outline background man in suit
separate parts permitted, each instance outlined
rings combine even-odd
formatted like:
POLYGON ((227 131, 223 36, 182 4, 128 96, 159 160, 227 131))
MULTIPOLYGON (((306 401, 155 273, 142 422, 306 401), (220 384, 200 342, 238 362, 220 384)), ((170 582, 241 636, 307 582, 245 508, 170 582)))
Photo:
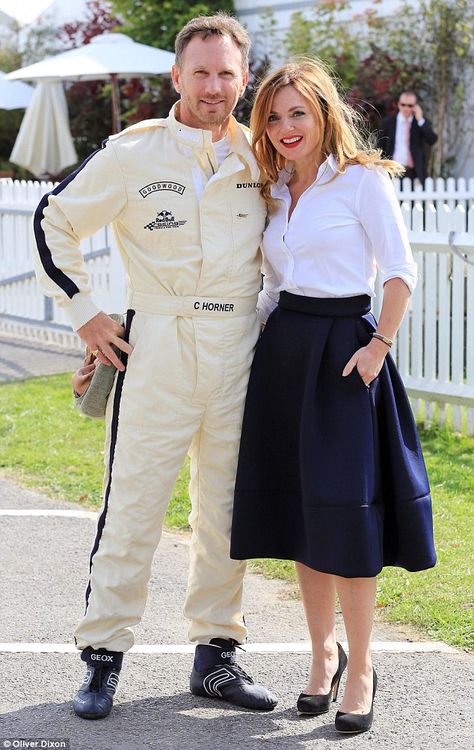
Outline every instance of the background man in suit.
POLYGON ((391 158, 405 166, 405 176, 413 179, 417 178, 423 183, 428 175, 427 166, 429 147, 436 143, 438 136, 432 129, 429 120, 424 118, 422 109, 418 103, 416 95, 411 91, 404 91, 400 95, 397 105, 399 113, 382 119, 378 136, 378 144, 387 158, 391 158))

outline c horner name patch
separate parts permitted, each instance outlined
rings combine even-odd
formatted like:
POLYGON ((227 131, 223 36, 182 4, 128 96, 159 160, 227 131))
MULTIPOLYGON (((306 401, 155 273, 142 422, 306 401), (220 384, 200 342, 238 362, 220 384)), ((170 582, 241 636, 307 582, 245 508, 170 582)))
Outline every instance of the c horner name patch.
POLYGON ((194 309, 197 310, 220 312, 233 312, 234 308, 234 304, 230 303, 214 302, 203 301, 203 302, 196 301, 194 304, 194 309))

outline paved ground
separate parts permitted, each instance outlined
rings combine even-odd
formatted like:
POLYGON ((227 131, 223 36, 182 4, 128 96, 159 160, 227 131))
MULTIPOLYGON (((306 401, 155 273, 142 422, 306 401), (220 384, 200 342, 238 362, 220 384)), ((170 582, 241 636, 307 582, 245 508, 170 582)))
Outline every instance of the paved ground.
MULTIPOLYGON (((318 750, 342 743, 345 750, 373 748, 392 750, 472 750, 474 730, 474 657, 430 642, 419 643, 420 636, 412 631, 376 624, 374 658, 379 677, 374 726, 368 734, 353 738, 337 735, 333 728, 335 708, 325 717, 303 719, 296 716, 295 699, 303 687, 309 662, 307 635, 301 603, 290 585, 252 573, 247 575, 244 606, 251 636, 250 649, 239 658, 244 667, 279 696, 279 705, 270 715, 237 710, 219 702, 194 697, 187 691, 192 655, 187 648, 186 625, 181 614, 186 584, 188 537, 184 534, 165 533, 153 566, 148 605, 142 622, 136 630, 137 651, 126 656, 114 713, 102 722, 87 722, 74 717, 69 698, 83 676, 83 666, 71 645, 71 633, 82 612, 89 551, 95 534, 95 521, 91 514, 63 513, 80 510, 79 506, 52 500, 0 478, 0 523, 2 530, 0 600, 2 604, 0 618, 0 747, 39 747, 69 747, 74 750, 141 750, 147 748, 162 750, 318 750), (268 652, 269 644, 282 644, 275 652, 268 652)), ((18 377, 42 373, 29 348, 0 342, 0 364, 18 377)), ((48 372, 72 369, 77 359, 47 350, 48 372)), ((338 623, 339 637, 344 640, 343 627, 338 623)))
POLYGON ((33 342, 0 335, 0 382, 28 378, 37 376, 61 373, 75 370, 83 360, 80 352, 72 351, 66 351, 38 342, 33 342))

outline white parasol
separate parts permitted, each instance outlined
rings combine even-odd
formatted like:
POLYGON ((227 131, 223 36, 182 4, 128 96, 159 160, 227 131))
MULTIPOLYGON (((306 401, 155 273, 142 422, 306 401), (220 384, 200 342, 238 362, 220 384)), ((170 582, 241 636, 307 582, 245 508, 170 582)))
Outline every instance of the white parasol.
POLYGON ((174 60, 174 55, 167 51, 135 42, 129 37, 120 33, 106 33, 93 38, 90 43, 69 51, 57 55, 8 74, 9 80, 35 80, 39 81, 78 80, 84 81, 110 79, 112 83, 112 98, 113 132, 120 130, 120 118, 118 78, 127 78, 153 76, 170 73, 174 60))
POLYGON ((44 82, 38 84, 34 93, 33 98, 25 114, 9 160, 24 167, 38 177, 57 175, 67 167, 77 162, 78 158, 74 146, 69 127, 67 104, 62 84, 57 82, 44 82))

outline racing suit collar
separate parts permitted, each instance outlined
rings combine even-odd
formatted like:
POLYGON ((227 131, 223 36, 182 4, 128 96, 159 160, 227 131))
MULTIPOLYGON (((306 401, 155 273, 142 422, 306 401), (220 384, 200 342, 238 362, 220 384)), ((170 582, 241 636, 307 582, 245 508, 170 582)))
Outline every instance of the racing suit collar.
MULTIPOLYGON (((180 122, 176 117, 176 110, 179 105, 179 101, 172 106, 167 121, 168 129, 177 141, 191 148, 209 151, 212 147, 212 135, 211 131, 190 127, 180 122)), ((231 152, 236 154, 242 160, 249 169, 253 180, 258 181, 260 177, 260 172, 249 143, 250 135, 247 137, 245 132, 247 129, 240 125, 232 115, 229 124, 229 131, 231 152)))

